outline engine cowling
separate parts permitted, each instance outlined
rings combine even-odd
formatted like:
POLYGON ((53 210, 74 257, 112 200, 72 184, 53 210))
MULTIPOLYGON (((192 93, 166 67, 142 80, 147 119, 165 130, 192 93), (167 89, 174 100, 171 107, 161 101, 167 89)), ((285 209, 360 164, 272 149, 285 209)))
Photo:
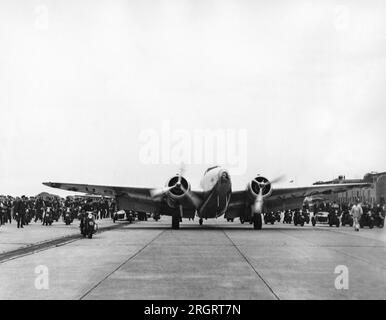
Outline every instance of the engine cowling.
POLYGON ((261 189, 262 189, 262 194, 263 198, 269 197, 271 195, 272 191, 272 186, 269 180, 266 178, 262 176, 257 176, 255 179, 251 180, 249 184, 248 183, 248 188, 250 195, 253 199, 257 198, 259 194, 261 189))

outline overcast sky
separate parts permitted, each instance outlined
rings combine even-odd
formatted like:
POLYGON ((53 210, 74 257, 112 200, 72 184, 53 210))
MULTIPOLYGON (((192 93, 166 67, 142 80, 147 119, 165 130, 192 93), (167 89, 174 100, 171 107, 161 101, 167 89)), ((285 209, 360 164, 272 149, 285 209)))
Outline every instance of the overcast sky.
MULTIPOLYGON (((367 171, 386 171, 385 137, 386 133, 386 3, 382 1, 282 1, 176 0, 172 1, 84 0, 61 1, 57 0, 1 0, 0 8, 0 194, 31 195, 44 191, 66 194, 40 185, 45 181, 124 185, 160 186, 178 170, 178 165, 161 159, 155 164, 143 163, 140 154, 150 143, 142 140, 144 132, 158 133, 160 149, 173 148, 173 134, 183 129, 193 141, 197 129, 247 136, 235 141, 242 161, 247 165, 246 169, 232 176, 235 188, 241 188, 258 173, 271 178, 284 173, 298 185, 307 185, 317 180, 332 179, 343 173, 348 178, 362 177, 367 171), (170 127, 172 137, 164 139, 162 126, 170 127), (246 155, 242 153, 243 140, 246 145, 246 155)), ((186 164, 186 175, 195 188, 209 162, 186 164)), ((191 153, 202 152, 191 144, 191 153)), ((233 142, 227 137, 227 146, 233 142)))

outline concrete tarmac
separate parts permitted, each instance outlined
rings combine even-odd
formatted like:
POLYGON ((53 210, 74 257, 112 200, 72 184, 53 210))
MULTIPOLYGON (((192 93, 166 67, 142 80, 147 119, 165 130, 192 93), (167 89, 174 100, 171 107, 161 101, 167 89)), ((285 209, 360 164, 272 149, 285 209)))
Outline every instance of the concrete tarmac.
POLYGON ((204 221, 204 226, 199 226, 197 221, 183 221, 180 230, 171 230, 171 218, 165 216, 159 221, 136 222, 120 228, 96 234, 93 239, 83 239, 0 263, 0 299, 214 299, 386 299, 386 229, 361 229, 359 233, 348 227, 330 227, 326 225, 297 227, 280 223, 263 226, 263 230, 253 230, 250 224, 228 223, 223 219, 204 221), (343 266, 348 272, 347 279, 348 289, 340 289, 335 286, 336 278, 343 275, 334 272, 343 266))

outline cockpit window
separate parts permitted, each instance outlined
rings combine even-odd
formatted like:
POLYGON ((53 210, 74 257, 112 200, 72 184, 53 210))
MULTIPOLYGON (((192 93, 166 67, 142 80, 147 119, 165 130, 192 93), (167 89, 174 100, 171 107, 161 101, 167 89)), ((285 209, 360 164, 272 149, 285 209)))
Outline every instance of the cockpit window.
POLYGON ((204 175, 210 171, 214 169, 220 167, 218 166, 214 166, 209 168, 205 171, 204 175))

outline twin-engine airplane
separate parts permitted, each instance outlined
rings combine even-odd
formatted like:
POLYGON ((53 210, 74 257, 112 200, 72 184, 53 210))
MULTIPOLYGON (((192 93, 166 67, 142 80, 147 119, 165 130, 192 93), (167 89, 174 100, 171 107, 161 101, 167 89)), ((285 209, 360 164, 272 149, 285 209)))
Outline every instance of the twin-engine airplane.
POLYGON ((231 179, 228 171, 220 166, 207 168, 201 181, 201 191, 193 191, 188 181, 183 175, 182 171, 168 180, 165 187, 161 189, 138 187, 124 187, 78 184, 45 182, 44 185, 69 191, 80 192, 105 196, 112 196, 116 198, 118 210, 129 210, 147 212, 151 212, 157 215, 163 215, 172 216, 172 229, 179 229, 179 225, 183 218, 194 218, 197 214, 201 226, 204 219, 217 218, 223 215, 229 219, 239 217, 241 221, 250 221, 255 229, 262 229, 262 212, 268 210, 272 211, 299 207, 305 197, 321 194, 328 194, 334 192, 343 192, 353 188, 371 187, 370 183, 349 183, 318 185, 306 187, 273 188, 273 184, 277 183, 281 178, 270 181, 266 178, 259 175, 248 183, 247 187, 240 191, 232 191, 231 179))

